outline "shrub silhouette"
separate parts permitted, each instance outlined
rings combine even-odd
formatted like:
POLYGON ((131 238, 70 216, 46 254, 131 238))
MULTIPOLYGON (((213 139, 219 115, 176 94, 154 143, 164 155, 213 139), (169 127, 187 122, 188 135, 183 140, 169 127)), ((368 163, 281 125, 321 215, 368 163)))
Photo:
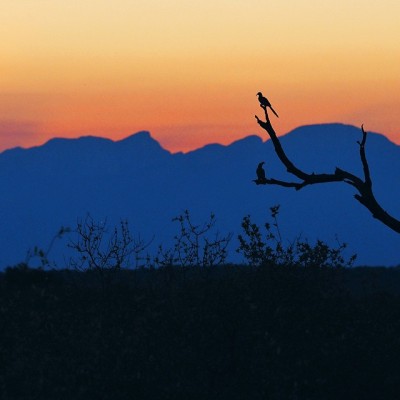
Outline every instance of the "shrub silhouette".
POLYGON ((227 248, 232 237, 231 233, 221 236, 219 232, 215 231, 216 217, 212 212, 209 218, 205 223, 198 225, 194 224, 191 218, 189 210, 186 210, 182 213, 171 220, 179 224, 179 231, 174 237, 174 243, 172 248, 166 249, 160 244, 157 254, 153 261, 155 266, 166 266, 177 265, 181 267, 192 267, 197 266, 205 268, 224 264, 228 255, 227 248))
POLYGON ((343 255, 343 251, 348 246, 344 243, 338 242, 338 247, 334 248, 318 239, 315 245, 311 245, 308 241, 297 238, 286 246, 283 241, 279 227, 278 218, 280 205, 270 207, 272 223, 264 223, 265 233, 264 238, 260 227, 251 221, 251 217, 248 215, 243 218, 242 223, 243 234, 238 235, 240 245, 236 252, 243 254, 244 258, 250 265, 257 266, 265 265, 276 266, 298 266, 306 268, 330 268, 349 267, 353 265, 356 259, 356 255, 351 256, 347 261, 343 255))

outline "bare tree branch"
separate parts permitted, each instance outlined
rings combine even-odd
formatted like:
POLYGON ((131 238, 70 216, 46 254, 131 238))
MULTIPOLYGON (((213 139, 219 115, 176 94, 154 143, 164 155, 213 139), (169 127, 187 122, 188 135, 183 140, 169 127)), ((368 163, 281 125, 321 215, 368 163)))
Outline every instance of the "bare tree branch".
POLYGON ((361 127, 363 135, 362 141, 358 143, 360 147, 360 157, 362 162, 364 174, 365 182, 369 187, 372 187, 372 183, 370 175, 369 167, 367 161, 365 153, 365 145, 367 137, 367 134, 364 129, 363 125, 361 125, 361 127))
POLYGON ((258 124, 267 132, 270 137, 276 153, 280 160, 286 168, 287 172, 293 175, 301 181, 299 182, 289 182, 273 179, 266 179, 262 182, 255 180, 256 185, 265 184, 277 185, 285 187, 292 187, 299 190, 308 185, 335 182, 343 182, 352 186, 359 192, 353 196, 358 201, 371 212, 372 216, 396 232, 400 234, 400 221, 389 214, 380 206, 375 197, 372 190, 372 182, 368 162, 366 156, 365 149, 367 133, 361 125, 362 135, 362 140, 358 142, 360 149, 360 157, 363 168, 364 180, 349 172, 341 169, 337 167, 333 173, 307 173, 298 168, 287 156, 273 128, 269 118, 267 108, 262 107, 265 113, 265 121, 261 120, 256 114, 255 117, 258 124))

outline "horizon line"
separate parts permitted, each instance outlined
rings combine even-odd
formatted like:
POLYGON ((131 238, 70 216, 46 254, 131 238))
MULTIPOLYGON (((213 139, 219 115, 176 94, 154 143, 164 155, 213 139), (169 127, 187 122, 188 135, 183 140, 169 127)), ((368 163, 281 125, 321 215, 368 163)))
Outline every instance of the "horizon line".
MULTIPOLYGON (((173 154, 187 154, 204 148, 211 145, 219 145, 225 147, 227 147, 235 143, 250 137, 258 137, 264 143, 271 139, 268 137, 262 137, 261 134, 254 133, 250 134, 246 134, 238 139, 235 139, 226 143, 222 143, 217 141, 213 142, 209 142, 199 146, 200 147, 194 147, 187 150, 181 150, 173 151, 169 149, 162 144, 163 140, 158 139, 154 137, 150 130, 144 130, 139 130, 120 139, 114 139, 110 137, 90 133, 72 137, 56 136, 50 138, 39 144, 28 146, 14 146, 0 150, 0 155, 6 152, 19 149, 24 150, 28 150, 41 147, 55 140, 63 140, 68 141, 79 140, 87 138, 100 139, 114 143, 118 143, 141 134, 148 134, 148 136, 156 142, 165 150, 173 154)), ((362 128, 352 124, 340 122, 331 122, 329 123, 322 123, 306 124, 300 125, 284 133, 276 135, 279 137, 285 136, 299 129, 310 127, 333 125, 345 126, 360 129, 362 128)), ((367 133, 382 135, 391 142, 398 145, 386 135, 382 133, 373 131, 369 131, 366 129, 367 133)))

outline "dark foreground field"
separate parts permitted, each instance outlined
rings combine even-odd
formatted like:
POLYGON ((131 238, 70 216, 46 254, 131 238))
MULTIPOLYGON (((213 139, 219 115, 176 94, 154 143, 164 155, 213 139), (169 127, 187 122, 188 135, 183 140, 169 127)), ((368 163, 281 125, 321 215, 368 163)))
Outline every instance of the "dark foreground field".
POLYGON ((338 270, 267 268, 227 266, 211 270, 193 269, 189 270, 169 269, 118 272, 101 286, 97 274, 68 271, 48 272, 12 268, 0 276, 0 399, 177 399, 238 399, 400 399, 400 270, 379 268, 338 270))

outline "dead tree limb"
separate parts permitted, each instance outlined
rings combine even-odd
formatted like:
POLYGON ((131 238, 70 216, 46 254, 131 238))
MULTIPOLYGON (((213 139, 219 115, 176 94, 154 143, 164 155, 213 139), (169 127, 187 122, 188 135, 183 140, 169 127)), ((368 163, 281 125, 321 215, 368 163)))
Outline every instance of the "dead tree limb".
POLYGON ((367 133, 361 125, 362 135, 362 140, 357 142, 359 145, 360 157, 363 168, 364 180, 349 172, 336 167, 335 172, 330 174, 324 173, 307 173, 298 168, 287 156, 273 128, 268 115, 268 110, 263 107, 265 114, 265 121, 261 120, 257 115, 255 117, 259 125, 267 132, 270 137, 276 153, 280 160, 286 168, 287 172, 299 179, 299 182, 289 182, 273 179, 267 179, 263 182, 257 184, 269 184, 295 188, 295 190, 299 190, 308 185, 335 182, 343 182, 352 186, 359 192, 354 195, 355 199, 360 202, 363 206, 369 210, 372 216, 396 232, 400 234, 400 221, 389 214, 380 206, 375 197, 372 190, 372 182, 368 162, 366 156, 365 149, 367 133))

